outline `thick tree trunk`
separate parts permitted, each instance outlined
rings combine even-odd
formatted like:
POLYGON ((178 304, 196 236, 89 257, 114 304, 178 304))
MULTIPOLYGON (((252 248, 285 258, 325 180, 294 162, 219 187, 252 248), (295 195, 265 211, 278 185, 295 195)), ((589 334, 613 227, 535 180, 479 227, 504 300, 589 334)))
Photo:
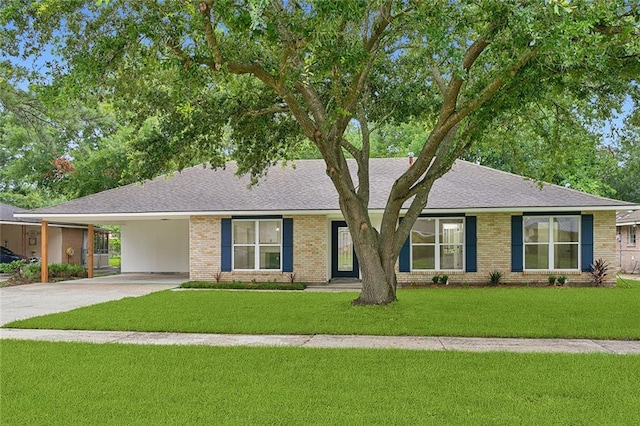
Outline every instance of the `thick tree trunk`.
MULTIPOLYGON (((350 231, 359 263, 362 282, 362 291, 358 298, 352 302, 356 305, 386 305, 396 300, 396 290, 395 261, 392 253, 381 253, 381 240, 378 232, 371 224, 367 208, 357 197, 348 194, 348 197, 340 197, 341 209, 350 231)), ((386 243, 383 247, 389 246, 386 243)))
MULTIPOLYGON (((352 302, 356 305, 386 305, 396 300, 396 278, 393 266, 389 269, 384 267, 376 246, 365 242, 360 244, 360 252, 362 253, 358 258, 361 270, 362 286, 362 291, 358 298, 352 302)), ((356 249, 357 254, 359 249, 356 249)))

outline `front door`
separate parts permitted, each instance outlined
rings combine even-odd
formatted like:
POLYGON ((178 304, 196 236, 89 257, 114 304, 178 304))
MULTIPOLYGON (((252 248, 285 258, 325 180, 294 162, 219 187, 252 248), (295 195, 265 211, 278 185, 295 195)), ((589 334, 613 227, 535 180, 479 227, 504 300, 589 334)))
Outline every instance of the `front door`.
POLYGON ((353 242, 348 228, 345 221, 332 221, 332 253, 331 257, 332 267, 332 278, 342 277, 359 278, 359 270, 358 261, 356 256, 353 242))

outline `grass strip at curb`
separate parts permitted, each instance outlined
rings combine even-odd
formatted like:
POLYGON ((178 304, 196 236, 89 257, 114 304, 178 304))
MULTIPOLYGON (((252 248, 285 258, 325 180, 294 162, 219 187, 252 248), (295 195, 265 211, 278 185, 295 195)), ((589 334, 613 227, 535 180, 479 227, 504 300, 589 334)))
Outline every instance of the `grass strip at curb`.
POLYGON ((639 399, 635 375, 628 372, 640 371, 640 356, 489 353, 426 352, 395 350, 368 350, 360 349, 164 347, 105 344, 56 343, 2 340, 1 389, 3 424, 357 424, 637 424, 639 399))

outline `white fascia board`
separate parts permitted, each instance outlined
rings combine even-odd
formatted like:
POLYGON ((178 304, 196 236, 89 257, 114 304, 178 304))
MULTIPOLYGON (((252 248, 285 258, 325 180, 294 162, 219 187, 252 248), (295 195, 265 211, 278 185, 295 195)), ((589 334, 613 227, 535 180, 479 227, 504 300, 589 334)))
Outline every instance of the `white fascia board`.
POLYGON ((19 217, 30 218, 36 218, 50 221, 84 223, 82 222, 93 223, 120 222, 124 221, 143 220, 181 219, 186 220, 193 216, 227 216, 276 215, 290 216, 299 215, 313 215, 342 214, 339 210, 286 211, 268 211, 210 211, 204 212, 200 211, 194 212, 159 212, 137 213, 110 213, 88 214, 51 214, 21 213, 19 217))
MULTIPOLYGON (((8 221, 0 221, 0 224, 5 225, 17 225, 34 227, 41 228, 41 222, 22 222, 14 221, 16 222, 8 221)), ((48 223, 48 226, 51 227, 68 228, 87 229, 87 225, 77 224, 76 225, 70 224, 52 223, 48 223)))
MULTIPOLYGON (((441 214, 462 213, 467 214, 490 213, 503 213, 542 212, 574 212, 578 211, 583 212, 606 211, 620 211, 620 206, 565 206, 561 207, 508 207, 486 208, 471 208, 449 209, 426 209, 422 212, 432 214, 441 214)), ((405 214, 408 209, 402 209, 400 214, 405 214)))
POLYGON ((0 224, 5 225, 17 225, 34 226, 39 227, 41 223, 37 222, 29 222, 9 221, 0 221, 0 224))
POLYGON ((630 222, 618 222, 617 221, 616 226, 635 226, 640 225, 640 221, 632 221, 630 222))
MULTIPOLYGON (((182 219, 188 219, 192 216, 227 216, 276 215, 290 216, 303 215, 342 215, 341 210, 264 210, 258 211, 252 210, 250 211, 204 211, 182 212, 157 212, 135 213, 109 213, 87 214, 49 214, 27 213, 16 213, 15 217, 30 218, 62 222, 91 223, 100 223, 139 220, 182 219)), ((477 213, 522 212, 561 212, 584 211, 617 211, 629 209, 640 209, 640 206, 625 206, 613 205, 611 206, 573 206, 551 207, 521 207, 476 208, 434 209, 425 209, 424 212, 432 214, 443 214, 460 213, 473 214, 477 213)), ((384 209, 369 209, 369 213, 380 214, 384 213, 384 209)), ((402 209, 400 213, 404 215, 408 209, 402 209)))

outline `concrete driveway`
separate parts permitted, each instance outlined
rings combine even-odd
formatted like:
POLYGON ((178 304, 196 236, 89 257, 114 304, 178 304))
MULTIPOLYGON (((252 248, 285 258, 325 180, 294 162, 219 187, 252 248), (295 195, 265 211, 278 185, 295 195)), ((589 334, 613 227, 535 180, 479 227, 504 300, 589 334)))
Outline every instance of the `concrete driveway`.
POLYGON ((171 289, 188 280, 184 275, 174 274, 124 274, 112 276, 55 283, 41 283, 0 288, 0 326, 15 320, 53 313, 67 311, 76 308, 128 297, 136 297, 163 290, 171 289))

